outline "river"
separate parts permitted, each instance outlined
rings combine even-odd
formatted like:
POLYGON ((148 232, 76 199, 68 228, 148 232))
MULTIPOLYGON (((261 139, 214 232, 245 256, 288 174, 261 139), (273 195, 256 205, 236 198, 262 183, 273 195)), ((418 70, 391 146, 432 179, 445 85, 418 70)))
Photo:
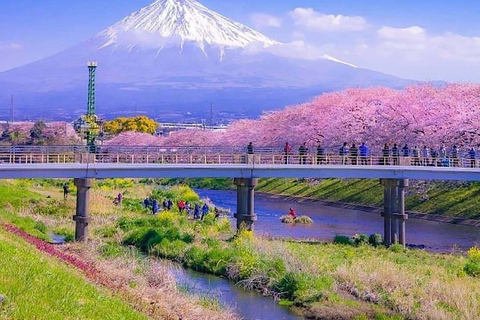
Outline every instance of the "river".
MULTIPOLYGON (((370 234, 377 233, 383 234, 383 219, 379 214, 365 211, 325 206, 317 203, 304 203, 267 195, 257 194, 255 198, 255 211, 258 216, 258 220, 255 224, 255 232, 259 234, 298 239, 309 239, 332 240, 335 235, 344 235, 351 236, 358 233, 370 234), (300 215, 307 215, 315 222, 310 225, 288 225, 280 222, 280 217, 286 214, 291 206, 300 215)), ((480 228, 475 227, 443 223, 425 220, 409 219, 406 223, 407 244, 424 245, 428 251, 443 252, 450 252, 455 247, 465 251, 475 245, 480 244, 480 228)), ((225 191, 197 189, 196 191, 202 198, 208 197, 217 205, 235 212, 236 204, 236 191, 225 191)))

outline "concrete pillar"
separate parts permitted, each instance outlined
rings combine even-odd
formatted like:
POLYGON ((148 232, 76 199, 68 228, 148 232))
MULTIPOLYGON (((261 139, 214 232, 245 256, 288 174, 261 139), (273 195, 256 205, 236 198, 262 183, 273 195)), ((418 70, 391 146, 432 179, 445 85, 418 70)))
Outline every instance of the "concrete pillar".
POLYGON ((391 235, 391 244, 397 244, 398 242, 398 221, 397 217, 398 209, 397 197, 398 193, 398 184, 397 180, 390 180, 390 201, 391 235))
POLYGON ((258 183, 258 179, 235 178, 234 181, 237 188, 237 211, 234 216, 237 220, 237 230, 244 228, 249 231, 253 231, 254 223, 258 218, 254 212, 254 190, 258 183))
POLYGON ((88 217, 88 209, 89 195, 89 191, 93 184, 93 179, 74 179, 74 183, 77 189, 76 215, 73 216, 73 219, 76 223, 75 241, 86 241, 88 236, 88 225, 90 221, 88 217))
POLYGON ((381 179, 380 181, 384 188, 384 211, 382 215, 384 218, 384 245, 388 247, 391 243, 391 221, 390 190, 390 184, 388 179, 381 179))
POLYGON ((409 182, 408 179, 401 179, 403 180, 399 180, 398 195, 398 205, 399 225, 400 223, 399 230, 399 243, 405 247, 406 243, 406 220, 408 219, 408 215, 405 212, 405 188, 408 187, 409 182))

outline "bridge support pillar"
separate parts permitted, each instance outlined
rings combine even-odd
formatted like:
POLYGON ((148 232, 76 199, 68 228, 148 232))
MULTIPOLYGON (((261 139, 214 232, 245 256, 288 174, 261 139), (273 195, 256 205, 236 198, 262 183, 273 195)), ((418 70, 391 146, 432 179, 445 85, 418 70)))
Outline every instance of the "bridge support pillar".
POLYGON ((234 182, 237 187, 237 210, 234 216, 237 220, 237 230, 244 229, 249 231, 253 231, 254 227, 254 222, 258 219, 254 211, 254 190, 258 183, 258 179, 250 178, 235 178, 234 182))
POLYGON ((384 211, 382 215, 384 218, 384 244, 388 246, 399 243, 404 246, 406 245, 406 229, 405 222, 408 218, 408 216, 405 212, 405 189, 408 185, 408 179, 381 179, 381 183, 384 187, 384 211))
POLYGON ((86 241, 88 236, 88 225, 90 221, 88 214, 89 195, 89 191, 93 184, 93 179, 74 179, 74 183, 77 188, 76 211, 76 215, 73 216, 73 220, 76 222, 75 239, 77 241, 86 241))

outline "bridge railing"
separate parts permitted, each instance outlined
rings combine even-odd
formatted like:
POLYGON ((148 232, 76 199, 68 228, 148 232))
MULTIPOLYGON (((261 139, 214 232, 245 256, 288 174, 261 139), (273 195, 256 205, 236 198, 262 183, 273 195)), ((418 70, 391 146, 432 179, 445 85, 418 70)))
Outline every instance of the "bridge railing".
POLYGON ((453 158, 390 157, 377 156, 359 157, 331 155, 319 156, 310 154, 306 155, 275 153, 256 153, 252 155, 241 152, 220 153, 210 152, 178 152, 168 152, 116 152, 90 153, 86 152, 80 153, 76 152, 38 153, 0 153, 0 164, 58 164, 81 163, 140 164, 178 164, 199 165, 203 164, 234 165, 248 164, 257 165, 337 165, 370 166, 375 165, 396 166, 454 167, 478 168, 480 163, 479 159, 471 159, 467 157, 453 158))

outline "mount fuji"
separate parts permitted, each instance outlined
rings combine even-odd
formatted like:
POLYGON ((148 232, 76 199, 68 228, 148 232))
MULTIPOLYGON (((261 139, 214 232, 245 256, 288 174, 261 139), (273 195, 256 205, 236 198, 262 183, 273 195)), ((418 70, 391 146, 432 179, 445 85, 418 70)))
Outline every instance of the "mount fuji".
POLYGON ((130 112, 143 112, 155 118, 175 120, 174 114, 191 114, 195 117, 205 117, 211 104, 226 117, 255 116, 266 110, 277 109, 289 104, 299 103, 323 92, 353 87, 364 87, 381 85, 391 87, 402 87, 413 82, 381 73, 359 68, 327 55, 308 60, 291 53, 287 44, 276 41, 242 24, 233 21, 211 10, 194 0, 159 0, 134 13, 82 43, 50 57, 21 67, 0 73, 0 100, 8 101, 11 94, 15 95, 18 108, 24 115, 72 119, 85 111, 87 74, 86 61, 98 61, 97 80, 97 109, 100 114, 107 117, 130 112))

